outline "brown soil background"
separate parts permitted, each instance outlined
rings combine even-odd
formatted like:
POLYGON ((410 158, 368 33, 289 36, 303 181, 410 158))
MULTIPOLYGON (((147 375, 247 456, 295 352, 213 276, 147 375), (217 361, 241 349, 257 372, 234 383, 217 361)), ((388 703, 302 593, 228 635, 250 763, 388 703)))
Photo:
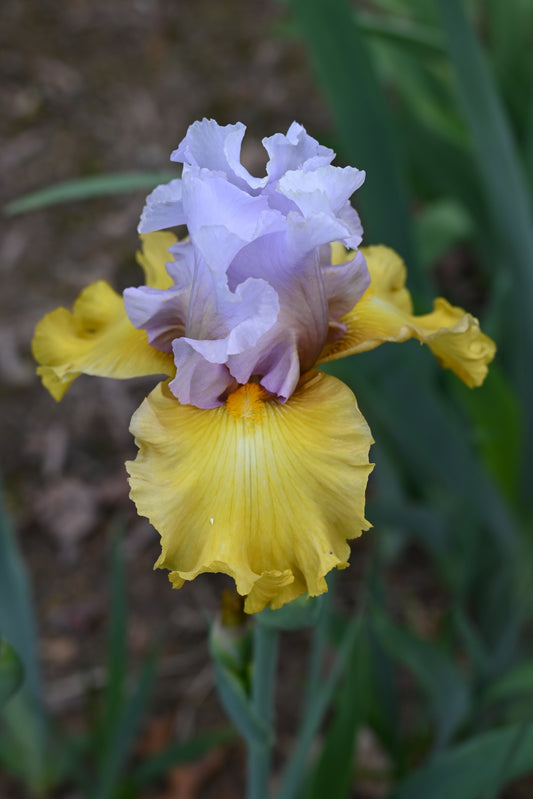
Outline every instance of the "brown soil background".
MULTIPOLYGON (((99 278, 108 279, 118 290, 141 280, 133 255, 137 247, 136 228, 144 197, 143 192, 52 207, 0 221, 0 419, 1 466, 8 504, 31 576, 40 632, 40 650, 49 708, 54 718, 68 730, 82 728, 86 681, 102 684, 109 605, 110 542, 118 521, 125 528, 124 553, 128 577, 129 644, 133 671, 157 638, 164 642, 152 711, 138 745, 141 753, 226 723, 216 695, 206 644, 206 614, 216 614, 225 579, 206 575, 178 592, 172 591, 164 573, 151 571, 159 552, 158 536, 146 521, 138 518, 129 499, 123 462, 136 454, 127 426, 132 413, 154 383, 149 380, 122 382, 81 377, 58 406, 36 379, 29 346, 36 321, 59 304, 69 307, 83 286, 99 278)), ((213 117, 222 124, 239 120, 249 126, 242 157, 253 173, 262 174, 265 157, 259 139, 287 128, 295 118, 320 140, 331 137, 331 122, 300 46, 283 32, 283 7, 269 0, 25 0, 3 0, 0 9, 0 200, 2 204, 33 190, 79 176, 111 172, 170 169, 168 158, 194 119, 213 117)), ((235 742, 191 767, 176 769, 147 795, 161 799, 221 798, 242 795, 244 760, 241 744, 235 742)), ((280 672, 280 754, 287 751, 299 710, 298 690, 305 667, 306 633, 284 636, 280 672)), ((413 559, 399 572, 398 593, 408 593, 415 626, 426 629, 440 605, 426 564, 413 559)), ((356 601, 366 547, 361 543, 352 567, 341 575, 342 600, 349 605, 356 601)), ((0 798, 27 799, 24 790, 0 774, 0 798)), ((360 742, 370 767, 383 767, 372 739, 360 742)), ((353 794, 361 799, 382 796, 379 781, 353 794)), ((53 794, 53 799, 77 799, 77 792, 69 785, 53 794)))
MULTIPOLYGON (((110 542, 118 518, 125 529, 124 549, 128 576, 129 641, 133 671, 156 639, 164 641, 155 696, 139 747, 145 750, 227 723, 217 698, 206 643, 206 613, 217 613, 223 579, 202 577, 178 593, 172 590, 165 573, 151 570, 159 552, 158 536, 146 521, 138 518, 129 499, 123 462, 136 454, 127 426, 132 413, 155 382, 148 380, 124 382, 81 377, 58 406, 36 379, 29 346, 36 321, 61 303, 69 307, 85 284, 103 277, 118 289, 141 281, 134 255, 138 245, 136 228, 145 192, 57 206, 0 221, 0 341, 0 442, 6 497, 32 581, 40 632, 40 650, 50 712, 66 729, 82 728, 87 676, 98 685, 104 665, 109 602, 110 542)), ((69 0, 3 0, 0 9, 0 200, 2 204, 33 190, 83 175, 134 170, 170 170, 169 156, 194 120, 211 116, 222 124, 240 120, 249 126, 243 153, 248 168, 261 175, 265 159, 259 139, 288 127, 295 118, 320 138, 329 128, 328 114, 309 73, 303 51, 291 39, 278 35, 283 11, 276 3, 262 0, 69 0)), ((238 742, 192 769, 178 769, 149 794, 162 799, 241 795, 244 755, 238 742)), ((301 659, 283 658, 283 685, 300 681, 301 659)), ((0 797, 23 799, 25 791, 0 776, 0 797)), ((299 709, 293 698, 284 704, 283 728, 299 709)), ((73 799, 77 793, 69 786, 56 795, 73 799)))

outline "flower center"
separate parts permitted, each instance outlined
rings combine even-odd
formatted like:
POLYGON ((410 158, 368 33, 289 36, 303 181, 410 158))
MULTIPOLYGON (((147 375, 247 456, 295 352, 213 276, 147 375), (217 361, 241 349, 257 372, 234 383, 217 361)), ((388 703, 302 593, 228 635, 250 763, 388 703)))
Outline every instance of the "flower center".
POLYGON ((249 382, 241 386, 229 395, 226 401, 226 407, 229 414, 236 419, 246 419, 248 424, 255 424, 260 422, 263 418, 265 413, 264 402, 269 396, 268 392, 264 388, 258 384, 253 382, 249 382))

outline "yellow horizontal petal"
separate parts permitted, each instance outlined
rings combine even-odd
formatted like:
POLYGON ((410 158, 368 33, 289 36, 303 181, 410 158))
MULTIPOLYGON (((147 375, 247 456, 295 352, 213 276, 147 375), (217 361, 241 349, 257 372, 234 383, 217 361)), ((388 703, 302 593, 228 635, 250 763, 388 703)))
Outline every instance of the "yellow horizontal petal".
POLYGON ((170 247, 178 241, 176 236, 172 233, 168 231, 158 231, 140 235, 143 251, 138 251, 136 255, 137 261, 144 271, 146 285, 152 287, 160 289, 166 289, 172 285, 172 280, 165 268, 165 264, 172 260, 168 251, 170 247))
MULTIPOLYGON (((442 298, 435 299, 432 313, 419 316, 413 315, 411 297, 405 286, 406 268, 401 258, 392 250, 383 246, 373 246, 361 249, 366 259, 371 279, 371 284, 361 299, 352 310, 341 319, 348 327, 342 338, 325 346, 319 362, 329 361, 355 353, 370 350, 387 341, 399 342, 414 338, 428 345, 442 366, 450 369, 470 387, 481 385, 496 351, 495 343, 480 330, 478 320, 460 308, 452 306, 442 298)), ((338 249, 334 251, 337 258, 350 258, 350 253, 341 254, 338 249)))
POLYGON ((372 466, 367 459, 372 436, 349 388, 333 377, 315 372, 306 375, 286 404, 280 404, 255 383, 245 385, 232 394, 224 406, 207 410, 180 404, 163 382, 151 393, 133 416, 131 428, 140 451, 135 461, 128 463, 132 498, 140 515, 147 516, 161 535, 162 553, 155 566, 171 569, 170 580, 176 587, 204 572, 223 572, 234 578, 239 594, 247 595, 246 612, 258 612, 266 605, 276 608, 306 592, 313 597, 327 590, 325 576, 332 568, 348 566, 349 540, 369 527, 364 517, 365 488, 372 466))
POLYGON ((174 367, 171 355, 157 350, 149 345, 145 331, 136 329, 132 324, 126 314, 122 297, 105 281, 99 281, 88 286, 78 297, 71 312, 64 308, 58 308, 48 314, 37 324, 32 344, 33 355, 39 366, 37 371, 46 387, 55 399, 60 400, 75 378, 82 373, 99 376, 126 378, 155 374, 173 375, 174 367))

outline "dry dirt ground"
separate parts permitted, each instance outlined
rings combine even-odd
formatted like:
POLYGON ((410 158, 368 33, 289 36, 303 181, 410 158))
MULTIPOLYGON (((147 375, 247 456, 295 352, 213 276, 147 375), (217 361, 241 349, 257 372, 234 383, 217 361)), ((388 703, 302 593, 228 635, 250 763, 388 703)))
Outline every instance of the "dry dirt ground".
MULTIPOLYGON (((164 572, 151 571, 159 549, 157 534, 136 515, 129 499, 123 462, 136 454, 128 429, 130 416, 154 383, 149 380, 121 382, 80 377, 60 406, 49 397, 35 376, 29 345, 38 318, 59 304, 69 307, 82 287, 97 278, 107 279, 118 289, 141 280, 133 255, 137 247, 136 228, 144 197, 142 192, 107 199, 73 203, 0 220, 0 342, 0 442, 6 498, 30 573, 38 616, 42 662, 50 710, 61 725, 81 725, 86 676, 101 680, 109 605, 109 544, 118 520, 125 530, 124 551, 128 576, 129 636, 132 664, 141 660, 156 637, 164 641, 153 714, 145 726, 153 746, 226 723, 214 691, 213 673, 207 656, 205 611, 216 613, 223 579, 202 578, 180 592, 172 591, 164 572)), ((243 121, 249 128, 243 155, 251 169, 260 173, 265 163, 260 138, 286 128, 295 118, 320 137, 329 131, 328 115, 309 74, 303 52, 279 30, 283 18, 279 5, 266 0, 41 0, 2 0, 0 7, 0 203, 63 180, 96 173, 170 169, 168 157, 193 121, 206 115, 222 123, 243 121)), ((242 751, 234 744, 190 773, 170 775, 152 795, 176 799, 216 794, 219 799, 241 794, 242 751)), ((24 797, 24 792, 0 778, 0 797, 24 797)), ((284 672, 298 672, 302 665, 285 659, 284 672)))

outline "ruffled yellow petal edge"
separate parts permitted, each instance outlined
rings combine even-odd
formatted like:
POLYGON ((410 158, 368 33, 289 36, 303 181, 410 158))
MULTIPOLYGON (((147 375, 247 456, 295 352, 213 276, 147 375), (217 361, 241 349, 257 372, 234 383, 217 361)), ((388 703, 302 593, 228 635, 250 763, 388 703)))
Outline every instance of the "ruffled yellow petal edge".
MULTIPOLYGON (((337 341, 327 344, 321 354, 319 364, 355 353, 370 350, 387 341, 400 342, 413 337, 428 345, 442 366, 451 370, 470 387, 481 386, 496 351, 495 343, 481 331, 477 319, 462 309, 451 305, 443 298, 435 299, 433 312, 414 317, 411 297, 405 286, 406 268, 400 256, 388 247, 382 246, 362 247, 371 278, 371 284, 359 302, 341 321, 346 325, 346 333, 337 341)), ((352 256, 339 245, 332 245, 335 262, 340 262, 352 256)))
POLYGON ((132 417, 131 429, 139 449, 137 459, 126 464, 130 476, 131 496, 140 515, 147 516, 161 536, 162 552, 155 566, 171 570, 170 579, 175 588, 205 572, 224 572, 235 580, 237 591, 247 597, 244 610, 253 614, 268 605, 275 609, 306 592, 312 597, 327 591, 325 576, 332 568, 346 568, 350 550, 347 541, 370 527, 364 517, 365 489, 372 466, 367 459, 372 436, 350 389, 335 378, 315 371, 304 376, 286 404, 281 404, 253 382, 241 387, 220 408, 205 410, 179 403, 164 382, 155 388, 132 417))
MULTIPOLYGON (((74 303, 72 312, 65 308, 58 308, 48 314, 37 324, 32 343, 32 352, 39 365, 37 371, 44 385, 55 399, 59 401, 76 378, 82 373, 123 379, 148 375, 173 375, 175 369, 171 355, 160 351, 149 345, 146 332, 135 328, 127 316, 122 298, 106 281, 98 281, 84 289, 74 303)), ((168 247, 177 240, 171 233, 153 233, 143 237, 143 251, 137 255, 145 274, 147 284, 162 289, 171 282, 165 268, 165 262, 169 260, 168 247)))

